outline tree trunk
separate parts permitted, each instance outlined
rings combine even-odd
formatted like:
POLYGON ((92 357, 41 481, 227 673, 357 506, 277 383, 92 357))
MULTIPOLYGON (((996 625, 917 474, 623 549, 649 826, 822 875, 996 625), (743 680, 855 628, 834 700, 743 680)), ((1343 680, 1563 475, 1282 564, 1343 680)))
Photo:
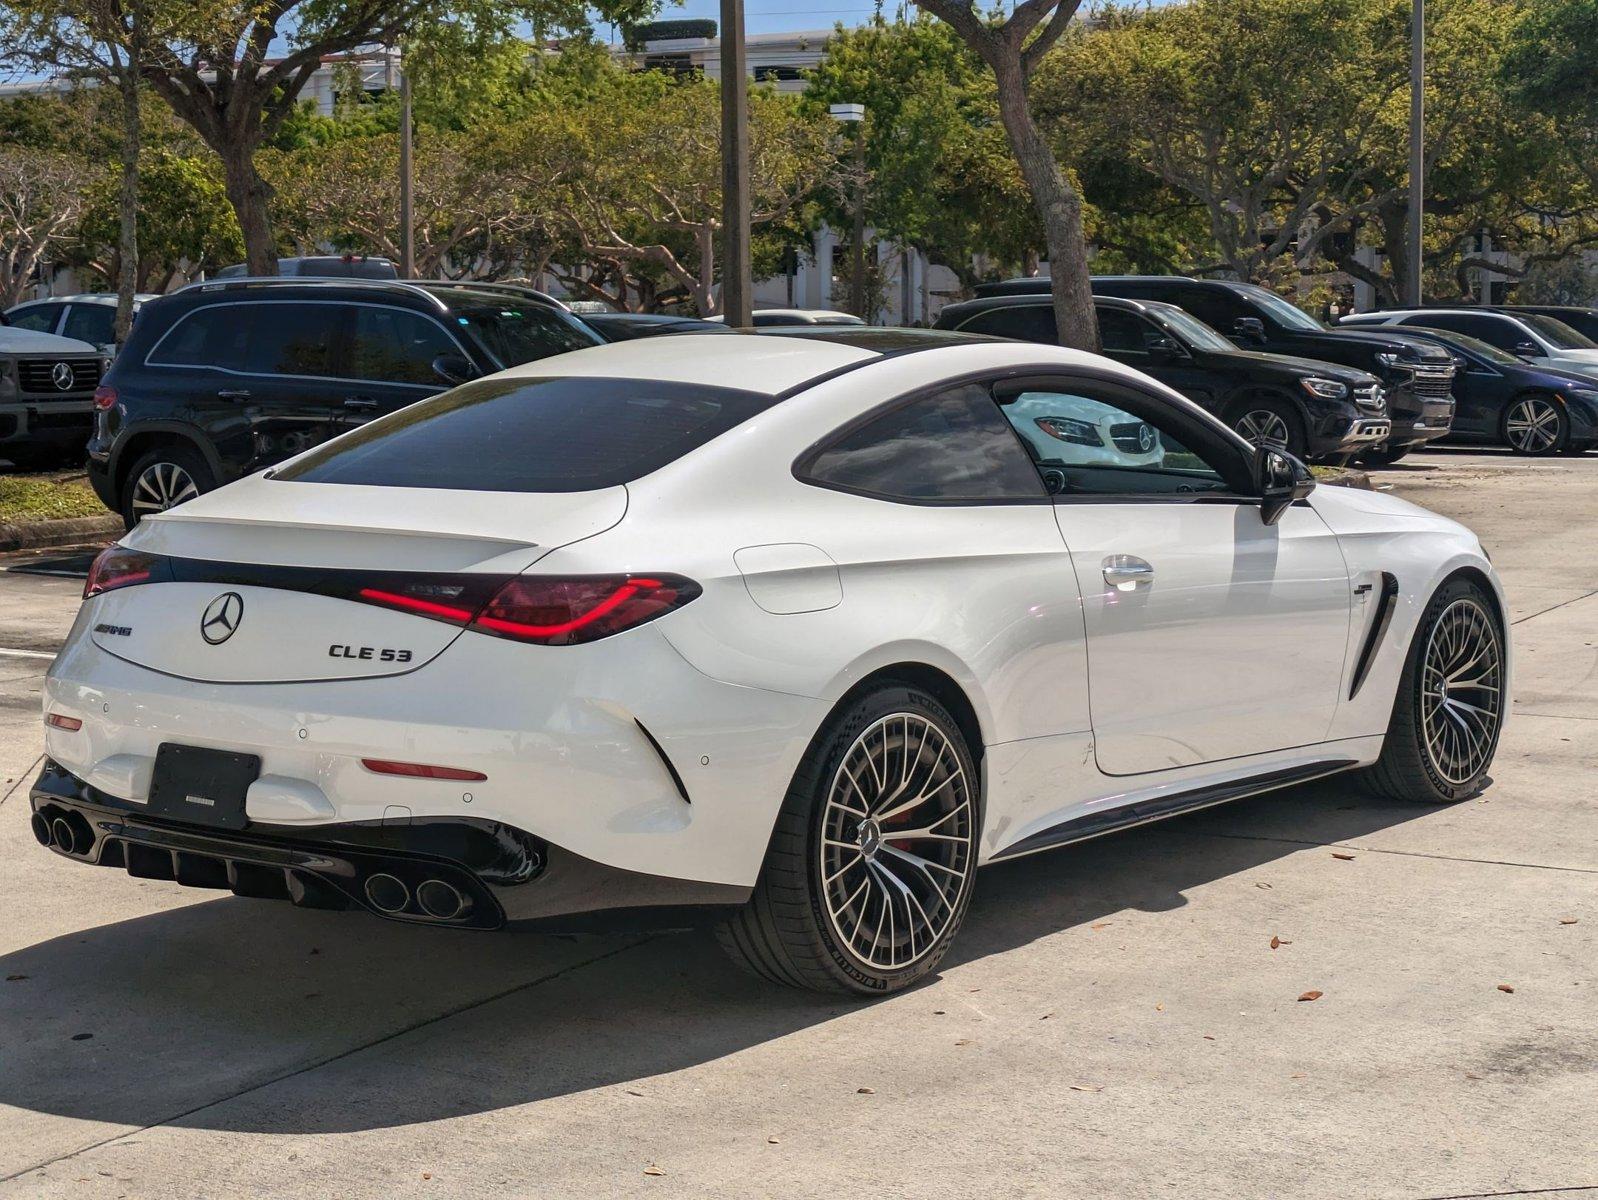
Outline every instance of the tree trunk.
POLYGON ((1097 352, 1100 342, 1089 277, 1088 258, 1080 199, 1061 170, 1048 143, 1032 118, 1028 104, 1027 83, 1019 61, 1001 54, 989 59, 996 76, 1001 119, 1045 232, 1051 273, 1053 304, 1061 345, 1097 352))
POLYGON ((274 276, 278 274, 276 245, 268 211, 271 189, 256 169, 253 157, 255 145, 251 143, 215 147, 223 159, 225 192, 236 214, 245 243, 247 274, 256 277, 274 276))
POLYGON ((137 226, 142 119, 138 76, 131 66, 119 73, 118 82, 122 107, 121 171, 119 198, 119 228, 117 286, 118 295, 113 337, 119 346, 126 341, 132 326, 134 298, 138 287, 139 261, 137 226))
POLYGON ((695 301, 701 318, 708 318, 717 312, 714 287, 715 271, 715 247, 716 239, 714 229, 707 223, 699 228, 700 258, 698 279, 695 289, 695 301))

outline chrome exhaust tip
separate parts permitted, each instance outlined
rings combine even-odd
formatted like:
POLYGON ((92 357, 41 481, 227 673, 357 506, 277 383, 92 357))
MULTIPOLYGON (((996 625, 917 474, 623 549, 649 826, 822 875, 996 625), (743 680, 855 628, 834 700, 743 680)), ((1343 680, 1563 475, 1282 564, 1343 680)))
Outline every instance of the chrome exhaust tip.
POLYGON ((440 879, 429 879, 419 885, 416 894, 417 903, 425 914, 438 920, 451 920, 463 915, 470 907, 470 901, 454 886, 440 879))
POLYGON ((384 873, 374 873, 365 880, 364 893, 370 904, 379 911, 390 914, 403 912, 410 903, 410 891, 403 881, 390 874, 384 873))
POLYGON ((56 846, 69 853, 80 853, 76 846, 77 838, 73 824, 64 817, 57 817, 51 823, 51 832, 53 840, 56 846))
POLYGON ((34 812, 31 817, 30 824, 34 836, 41 846, 49 847, 53 841, 53 837, 50 821, 40 813, 34 812))

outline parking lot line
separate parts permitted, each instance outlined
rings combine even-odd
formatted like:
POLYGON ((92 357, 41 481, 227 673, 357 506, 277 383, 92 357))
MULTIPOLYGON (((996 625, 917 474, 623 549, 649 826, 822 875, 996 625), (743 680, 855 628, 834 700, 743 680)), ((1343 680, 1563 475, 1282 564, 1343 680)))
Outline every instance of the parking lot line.
POLYGON ((37 659, 51 661, 56 657, 55 653, 0 647, 0 656, 37 659))

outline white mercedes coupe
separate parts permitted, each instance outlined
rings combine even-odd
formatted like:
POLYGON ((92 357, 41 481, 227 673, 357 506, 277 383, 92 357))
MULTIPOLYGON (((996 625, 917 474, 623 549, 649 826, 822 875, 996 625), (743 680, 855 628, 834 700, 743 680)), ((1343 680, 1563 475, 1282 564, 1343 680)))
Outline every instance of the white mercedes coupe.
POLYGON ((979 866, 1345 770, 1381 796, 1441 804, 1483 788, 1509 704, 1506 608, 1492 564, 1470 530, 1394 497, 1313 483, 1305 467, 1274 448, 1256 449, 1173 390, 1097 356, 1045 346, 916 331, 846 329, 719 338, 659 338, 582 350, 478 380, 346 433, 281 465, 146 520, 96 560, 77 621, 45 687, 46 764, 31 793, 35 837, 60 855, 156 879, 454 928, 717 920, 726 950, 758 974, 786 984, 844 992, 887 993, 928 974, 948 950, 970 902, 979 866))

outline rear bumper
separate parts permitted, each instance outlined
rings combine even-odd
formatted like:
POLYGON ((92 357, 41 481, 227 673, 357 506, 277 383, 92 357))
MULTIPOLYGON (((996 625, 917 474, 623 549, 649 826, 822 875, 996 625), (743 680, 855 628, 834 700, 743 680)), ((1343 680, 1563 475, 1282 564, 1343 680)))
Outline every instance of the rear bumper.
POLYGON ((643 874, 604 866, 503 823, 467 818, 325 825, 314 830, 252 822, 246 831, 229 831, 149 818, 138 805, 101 792, 48 759, 31 790, 31 823, 36 840, 60 855, 85 864, 124 869, 129 875, 258 898, 287 900, 300 907, 334 910, 361 909, 393 921, 480 930, 526 924, 578 929, 686 924, 720 915, 747 900, 750 889, 643 874))

